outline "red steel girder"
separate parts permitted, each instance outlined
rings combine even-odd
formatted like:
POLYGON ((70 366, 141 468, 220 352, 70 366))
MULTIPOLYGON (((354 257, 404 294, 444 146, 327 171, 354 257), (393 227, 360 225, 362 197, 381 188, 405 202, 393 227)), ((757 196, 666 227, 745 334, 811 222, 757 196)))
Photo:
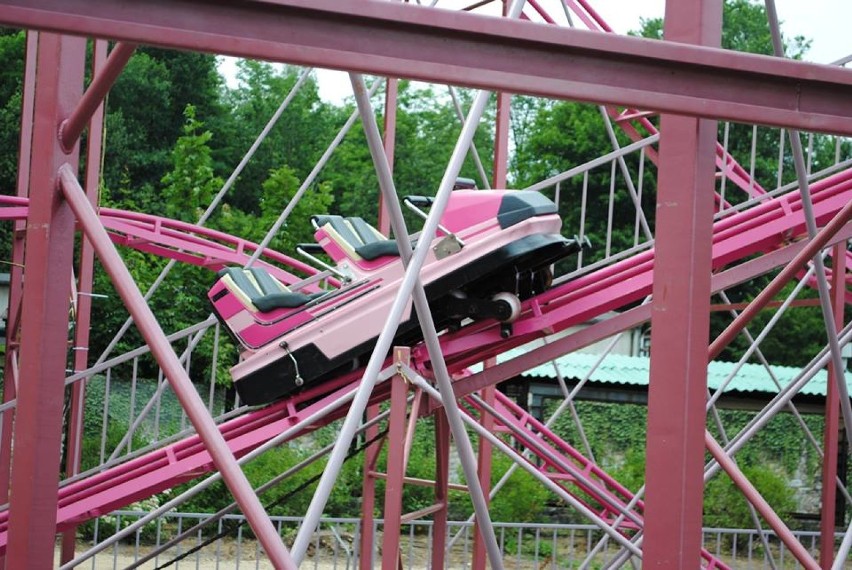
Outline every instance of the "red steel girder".
POLYGON ((563 28, 541 24, 371 0, 243 0, 239 2, 213 2, 206 0, 0 0, 0 24, 193 50, 462 85, 534 95, 619 105, 684 115, 708 117, 841 134, 852 134, 852 70, 691 45, 563 28))
POLYGON ((69 297, 73 262, 74 222, 73 213, 57 191, 57 169, 63 164, 72 171, 78 163, 79 149, 77 145, 66 154, 60 148, 56 134, 60 123, 70 113, 82 94, 86 44, 84 40, 51 34, 39 34, 36 45, 34 117, 28 193, 34 202, 26 226, 24 288, 21 306, 20 367, 14 428, 9 513, 9 546, 5 562, 7 568, 48 568, 52 566, 57 503, 58 498, 56 482, 59 478, 64 390, 63 379, 66 365, 69 316, 69 297))
MULTIPOLYGON (((661 117, 658 184, 656 206, 655 261, 653 272, 651 339, 646 442, 646 519, 643 566, 647 568, 693 568, 699 560, 702 541, 703 471, 704 451, 701 445, 705 430, 707 382, 707 347, 709 343, 709 314, 713 249, 713 200, 717 122, 666 114, 661 117)), ((720 46, 722 26, 722 3, 709 0, 685 0, 666 3, 664 35, 668 39, 699 45, 720 46)))

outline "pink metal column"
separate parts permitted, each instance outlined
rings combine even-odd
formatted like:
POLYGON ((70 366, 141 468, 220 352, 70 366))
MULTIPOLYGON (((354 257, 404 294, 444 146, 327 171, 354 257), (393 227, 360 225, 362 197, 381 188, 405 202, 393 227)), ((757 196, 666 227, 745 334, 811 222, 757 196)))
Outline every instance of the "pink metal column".
MULTIPOLYGON (((396 133, 397 111, 398 89, 398 79, 394 78, 387 78, 386 83, 386 90, 384 110, 384 149, 390 170, 392 173, 394 168, 395 138, 396 133)), ((385 235, 390 235, 390 219, 387 208, 381 193, 379 199, 378 230, 385 235)))
MULTIPOLYGON (((82 238, 81 243, 80 257, 77 276, 76 323, 74 331, 73 360, 73 368, 76 373, 88 367, 88 350, 90 334, 94 259, 94 251, 88 239, 82 238)), ((76 474, 80 471, 84 413, 85 387, 84 382, 76 382, 71 389, 70 415, 66 441, 65 473, 67 478, 76 474)), ((85 187, 88 198, 93 207, 97 207, 100 178, 100 160, 102 155, 104 108, 102 103, 92 115, 88 131, 85 176, 85 187)), ((108 44, 107 40, 96 40, 93 45, 93 55, 92 68, 94 77, 98 77, 106 63, 108 44)), ((74 558, 76 538, 76 527, 63 532, 61 562, 66 563, 74 558)))
POLYGON ((15 431, 7 565, 11 568, 52 568, 57 504, 65 369, 67 352, 69 299, 73 260, 74 216, 58 190, 58 169, 64 162, 76 169, 78 158, 77 144, 68 155, 62 151, 57 134, 59 126, 74 108, 82 93, 86 39, 44 33, 39 35, 37 45, 35 116, 32 148, 39 151, 32 156, 30 175, 30 205, 27 223, 25 260, 26 286, 23 296, 20 357, 20 378, 15 431))
POLYGON ((443 408, 437 408, 433 414, 435 425, 436 456, 435 481, 435 503, 443 503, 443 508, 436 512, 433 517, 432 555, 431 564, 432 570, 442 570, 445 566, 445 556, 447 541, 447 534, 448 508, 450 432, 448 421, 443 408))
MULTIPOLYGON (((383 445, 383 440, 379 440, 368 446, 365 451, 363 472, 364 476, 362 486, 362 506, 359 565, 360 570, 373 570, 373 553, 375 541, 374 521, 375 517, 375 487, 376 479, 374 475, 377 468, 377 461, 383 445)), ((365 413, 367 422, 378 416, 380 410, 379 404, 368 406, 365 413)), ((368 441, 376 437, 379 432, 378 424, 365 429, 364 438, 368 441)))
MULTIPOLYGON (((4 374, 3 402, 8 402, 16 398, 16 385, 18 381, 17 364, 19 343, 21 299, 23 292, 24 234, 26 227, 25 221, 14 221, 12 244, 12 264, 10 270, 10 288, 6 319, 6 344, 4 374)), ((30 31, 27 34, 23 88, 20 143, 19 148, 17 191, 18 197, 29 197, 30 160, 32 152, 33 118, 35 94, 35 78, 38 32, 30 31)), ((13 430, 15 411, 13 408, 2 416, 2 439, 0 439, 0 500, 4 503, 8 502, 13 430)))
MULTIPOLYGON (((706 378, 709 325, 711 255, 716 121, 664 115, 661 120, 660 162, 656 222, 656 253, 654 271, 646 478, 647 492, 643 568, 695 568, 700 562, 702 513, 706 378)), ((665 40, 719 46, 722 16, 721 3, 702 0, 666 2, 665 40)))
MULTIPOLYGON (((402 496, 404 484, 406 428, 407 396, 408 386, 405 379, 398 374, 391 379, 390 413, 388 424, 386 481, 383 514, 384 522, 382 548, 382 570, 395 570, 400 564, 400 530, 402 515, 402 496)), ((396 347, 394 351, 394 362, 406 365, 410 364, 410 347, 396 347)))
MULTIPOLYGON (((835 545, 836 509, 839 438, 839 420, 840 412, 836 376, 844 371, 836 371, 833 365, 829 365, 824 425, 824 458, 822 472, 822 494, 820 552, 820 566, 825 569, 831 569, 834 559, 835 545)), ((839 330, 844 326, 846 259, 846 244, 839 244, 834 247, 832 274, 832 294, 835 321, 839 330)))
MULTIPOLYGON (((501 189, 506 188, 507 182, 508 148, 511 95, 504 92, 497 92, 497 103, 493 165, 492 188, 501 189)), ((485 438, 479 438, 478 449, 478 466, 479 478, 486 500, 490 502, 490 496, 493 452, 492 445, 485 438)), ((472 563, 471 570, 485 570, 487 558, 485 546, 477 524, 475 525, 472 563)), ((494 405, 496 387, 492 385, 482 390, 480 396, 490 405, 494 405)), ((481 418, 481 425, 490 431, 494 424, 492 417, 486 415, 481 418)), ((496 359, 492 358, 484 363, 485 368, 496 366, 496 359)), ((508 4, 503 1, 503 17, 508 14, 508 4)))
MULTIPOLYGON (((478 468, 479 478, 486 500, 490 503, 490 497, 493 449, 491 443, 480 436, 478 448, 478 468)), ((487 555, 484 542, 479 531, 479 524, 474 525, 474 540, 471 570, 486 570, 487 555)), ((480 393, 481 398, 490 405, 494 405, 496 388, 493 384, 483 389, 480 393)), ((490 432, 494 427, 494 420, 492 416, 483 414, 480 419, 480 424, 490 432)), ((496 365, 496 359, 491 358, 486 361, 485 366, 490 367, 496 365)))

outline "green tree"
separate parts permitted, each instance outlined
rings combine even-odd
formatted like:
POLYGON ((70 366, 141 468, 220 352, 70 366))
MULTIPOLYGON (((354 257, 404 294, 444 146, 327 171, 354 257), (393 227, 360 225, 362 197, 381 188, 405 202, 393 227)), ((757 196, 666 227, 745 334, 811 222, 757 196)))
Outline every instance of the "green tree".
MULTIPOLYGON (((337 116, 334 107, 320 100, 316 79, 312 76, 307 79, 244 170, 227 198, 228 203, 248 214, 259 214, 263 190, 262 186, 271 171, 286 163, 297 177, 302 180, 306 177, 328 144, 332 140, 337 116)), ((238 86, 225 92, 224 102, 231 110, 230 119, 216 135, 228 143, 217 156, 231 169, 237 164, 296 83, 302 70, 293 66, 275 67, 267 63, 241 59, 238 63, 238 86)))
MULTIPOLYGON (((270 244, 273 248, 289 254, 293 253, 298 243, 313 242, 313 229, 309 221, 312 215, 327 213, 329 206, 334 200, 328 184, 318 184, 307 191, 296 205, 279 233, 270 244)), ((264 233, 272 226, 296 193, 300 184, 293 171, 287 164, 271 171, 268 178, 262 183, 263 193, 260 204, 259 229, 264 233)), ((258 240, 263 236, 258 235, 258 240)))
POLYGON ((192 105, 198 118, 208 124, 215 131, 220 129, 225 116, 225 110, 220 100, 221 80, 216 68, 215 56, 150 48, 139 48, 129 62, 111 90, 107 100, 106 130, 103 175, 104 186, 110 190, 110 200, 121 207, 151 213, 163 213, 163 199, 157 190, 161 180, 171 167, 171 150, 184 131, 184 111, 188 105, 192 105))
MULTIPOLYGON (((0 72, 0 145, 5 151, 0 153, 0 194, 14 195, 16 191, 21 113, 25 42, 25 32, 6 28, 0 28, 0 57, 4 63, 0 72)), ((0 224, 0 259, 7 260, 11 258, 11 241, 12 223, 0 224)), ((7 267, 0 270, 6 272, 7 267)))
MULTIPOLYGON (((394 161, 394 182, 400 196, 412 194, 434 195, 442 178, 461 129, 449 95, 443 95, 430 88, 417 88, 407 81, 399 81, 399 87, 394 161)), ((377 220, 379 187, 362 126, 356 125, 340 146, 320 178, 331 184, 338 212, 360 216, 373 224, 377 220)), ((489 176, 493 142, 493 109, 484 117, 475 137, 475 143, 489 176)), ((474 163, 468 154, 459 175, 480 180, 474 163)), ((423 223, 412 216, 406 216, 411 232, 418 230, 423 223)), ((340 111, 340 124, 354 108, 350 105, 340 111)), ((468 94, 460 92, 463 109, 471 103, 468 94)), ((377 119, 382 125, 382 117, 377 113, 377 119)))
MULTIPOLYGON (((567 101, 534 103, 523 97, 520 101, 522 111, 514 120, 513 131, 522 133, 521 145, 516 145, 512 166, 515 185, 522 188, 594 159, 613 150, 605 129, 602 116, 597 106, 567 101)), ((603 258, 609 222, 609 212, 611 169, 605 165, 591 171, 586 182, 581 175, 564 181, 560 184, 559 212, 563 220, 563 233, 569 236, 580 233, 580 220, 585 222, 584 230, 594 246, 587 259, 603 258), (587 193, 585 216, 581 213, 584 187, 587 193)), ((612 224, 612 251, 620 251, 633 244, 635 215, 635 208, 619 171, 616 175, 612 224)), ((646 169, 646 178, 644 204, 652 203, 653 195, 647 195, 654 186, 653 174, 646 169)), ((631 142, 617 129, 616 136, 623 147, 631 142)), ((628 167, 635 179, 637 169, 628 156, 628 167)), ((653 208, 646 207, 645 211, 653 228, 653 208)))
POLYGON ((165 201, 165 215, 171 218, 191 222, 196 221, 210 203, 215 193, 223 184, 222 179, 214 175, 211 153, 208 144, 213 134, 209 131, 200 132, 204 124, 196 118, 196 108, 188 104, 184 112, 186 119, 182 134, 172 153, 171 160, 173 169, 161 178, 164 185, 162 194, 165 201))
POLYGON ((0 148, 6 149, 0 156, 0 191, 4 194, 15 194, 20 128, 22 82, 25 45, 25 35, 24 31, 0 28, 0 55, 4 64, 0 70, 0 148))
MULTIPOLYGON (((191 221, 197 218, 202 208, 206 206, 215 190, 221 186, 222 181, 213 174, 211 152, 208 145, 212 136, 209 131, 202 131, 203 123, 196 119, 194 106, 188 105, 185 110, 184 134, 178 139, 168 159, 173 168, 161 178, 165 188, 159 194, 162 212, 169 217, 191 221)), ((177 264, 149 301, 149 305, 166 332, 174 332, 203 320, 210 312, 206 294, 213 277, 209 270, 187 264, 177 264)), ((101 324, 92 331, 92 346, 101 351, 127 316, 120 298, 115 293, 93 306, 94 321, 101 324)), ((166 264, 166 260, 153 255, 126 248, 122 253, 126 265, 142 291, 146 291, 166 264)), ((203 364, 212 358, 212 339, 206 338, 195 352, 197 372, 210 369, 203 364)), ((102 269, 95 273, 95 291, 107 292, 112 290, 112 282, 102 269)), ((117 348, 119 352, 141 345, 143 340, 134 332, 126 335, 117 348)), ((219 365, 224 368, 234 359, 233 347, 225 347, 219 365)), ((155 370, 142 370, 149 377, 153 377, 155 370)))
MULTIPOLYGON (((709 481, 705 489, 704 512, 704 525, 712 527, 735 528, 754 528, 754 522, 746 500, 742 493, 726 475, 722 474, 709 481)), ((790 513, 796 508, 792 489, 786 485, 784 477, 766 465, 745 466, 742 470, 745 475, 777 513, 790 513)))

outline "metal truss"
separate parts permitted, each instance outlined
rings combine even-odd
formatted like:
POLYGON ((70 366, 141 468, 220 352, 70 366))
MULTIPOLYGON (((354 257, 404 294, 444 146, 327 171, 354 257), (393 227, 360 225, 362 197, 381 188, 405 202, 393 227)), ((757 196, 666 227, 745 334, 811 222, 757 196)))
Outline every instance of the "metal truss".
MULTIPOLYGON (((664 42, 613 35, 586 0, 560 2, 570 27, 577 19, 592 31, 564 28, 535 0, 515 0, 501 18, 372 0, 250 0, 228 3, 199 0, 0 0, 0 24, 30 28, 28 47, 17 196, 0 200, 0 217, 16 224, 0 455, 0 490, 11 503, 0 511, 0 544, 8 567, 50 568, 55 532, 213 470, 218 473, 149 515, 157 516, 223 477, 276 567, 294 568, 301 564, 352 439, 388 419, 388 473, 376 472, 377 444, 367 449, 364 518, 373 517, 375 479, 386 478, 385 518, 400 523, 432 514, 436 522, 432 565, 444 567, 450 437, 457 447, 478 522, 473 568, 504 564, 489 515, 491 447, 506 454, 560 498, 590 519, 622 550, 611 566, 641 561, 650 566, 727 568, 700 545, 702 486, 723 469, 804 568, 817 568, 817 562, 737 468, 734 455, 821 368, 829 365, 823 481, 836 481, 837 430, 841 419, 852 436, 852 415, 839 350, 851 340, 842 310, 850 298, 846 244, 852 235, 852 169, 838 157, 828 172, 812 173, 797 129, 852 135, 852 71, 836 68, 718 50, 722 8, 709 0, 669 2, 664 42), (541 190, 582 175, 600 167, 611 167, 612 194, 617 170, 637 211, 635 249, 610 255, 599 265, 581 266, 549 291, 525 302, 510 339, 487 320, 438 337, 420 279, 420 269, 463 160, 468 153, 490 94, 479 92, 465 118, 417 248, 411 249, 392 177, 395 82, 388 81, 385 138, 381 138, 370 97, 360 72, 499 90, 493 187, 506 184, 509 91, 605 104, 602 115, 614 152, 533 186, 541 190), (290 284, 316 271, 266 247, 349 129, 361 118, 382 190, 382 229, 393 227, 406 268, 405 278, 367 366, 258 411, 239 410, 217 424, 189 381, 184 364, 213 320, 166 338, 112 243, 215 269, 228 264, 264 264, 290 284), (104 97, 139 43, 349 70, 358 106, 260 245, 201 227, 306 78, 307 70, 196 226, 149 215, 95 208, 104 97), (630 493, 589 458, 491 387, 529 368, 650 320, 656 349, 651 356, 647 492, 630 493), (819 289, 828 343, 824 350, 739 433, 718 443, 707 431, 706 363, 741 333, 757 352, 759 342, 745 326, 795 276, 819 289), (147 350, 153 353, 198 435, 181 434, 136 454, 116 451, 97 472, 74 475, 57 487, 64 379, 74 388, 67 473, 78 472, 83 379, 136 359, 147 350), (288 552, 238 466, 262 452, 343 418, 337 443, 321 452, 330 457, 303 523, 288 552), (93 255, 107 268, 149 347, 108 361, 108 351, 90 368, 85 350, 75 351, 71 377, 64 372, 75 224, 87 238, 80 255, 75 348, 87 347, 93 255), (714 118, 788 128, 796 184, 781 186, 782 147, 777 189, 768 193, 742 165, 728 152, 727 135, 718 143, 714 118), (413 431, 424 415, 436 421, 435 504, 415 513, 401 513, 401 494, 413 431), (706 334, 711 294, 781 268, 769 286, 711 343, 706 334), (634 184, 625 158, 636 152, 659 168, 658 212, 654 234, 642 211, 642 169, 634 184), (462 374, 468 366, 644 299, 644 303, 477 373, 462 374), (391 346, 404 307, 414 300, 425 340, 411 349, 391 346), (94 79, 83 92, 84 40, 72 36, 95 37, 94 79), (88 166, 83 185, 76 179, 80 135, 88 127, 88 166), (733 206, 725 192, 726 180, 747 193, 749 200, 733 206), (622 149, 615 138, 613 122, 635 141, 622 149), (171 343, 177 338, 190 339, 180 359, 171 343), (825 251, 834 247, 831 272, 822 264, 825 251), (530 10, 549 25, 520 20, 530 10), (478 459, 467 429, 480 436, 478 459), (119 41, 107 58, 105 38, 119 41), (662 113, 659 133, 648 117, 662 113), (379 414, 377 404, 390 400, 390 410, 379 414)), ((827 568, 833 558, 834 485, 823 486, 821 564, 827 568)), ((63 541, 63 560, 69 568, 121 537, 104 542, 76 560, 72 532, 63 541)), ((399 567, 399 540, 385 533, 383 568, 399 567)), ((782 56, 775 3, 766 1, 777 54, 782 56)), ((851 525, 832 564, 842 568, 852 541, 851 525)), ((163 395, 165 380, 143 414, 163 395)))

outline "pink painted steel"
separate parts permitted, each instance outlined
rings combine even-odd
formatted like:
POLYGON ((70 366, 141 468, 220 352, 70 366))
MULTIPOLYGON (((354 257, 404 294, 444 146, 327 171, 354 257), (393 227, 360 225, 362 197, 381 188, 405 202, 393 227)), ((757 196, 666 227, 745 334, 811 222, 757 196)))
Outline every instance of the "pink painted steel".
MULTIPOLYGON (((110 238, 116 244, 217 271, 225 267, 245 265, 259 246, 253 242, 212 229, 185 222, 143 213, 101 207, 98 212, 104 227, 108 230, 110 238)), ((303 278, 296 274, 308 276, 316 274, 318 270, 303 262, 268 248, 262 251, 263 258, 255 264, 266 269, 283 283, 290 285, 298 282, 303 278)), ((25 219, 28 213, 28 199, 12 196, 0 196, 0 219, 7 220, 25 219)), ((333 285, 339 284, 335 279, 329 279, 333 285)), ((313 286, 307 289, 313 292, 317 288, 313 286)))
MULTIPOLYGON (((658 130, 649 117, 658 113, 647 111, 640 111, 631 107, 606 106, 607 113, 622 130, 635 142, 647 136, 658 134, 658 130)), ((716 148, 716 162, 719 172, 723 172, 728 180, 750 195, 766 193, 761 185, 755 180, 748 173, 721 144, 717 143, 716 148)), ((590 30, 608 33, 614 32, 606 23, 585 1, 579 2, 572 0, 566 0, 566 6, 570 8, 590 30)), ((654 147, 647 147, 646 154, 654 163, 658 163, 658 153, 654 147)), ((553 24, 551 18, 545 20, 553 24)))
POLYGON ((572 9, 590 30, 595 30, 599 29, 605 32, 614 32, 609 26, 589 4, 586 0, 564 0, 566 5, 572 9))
POLYGON ((809 242, 807 247, 800 252, 793 261, 784 268, 758 295, 714 341, 709 348, 709 359, 713 360, 757 314, 796 274, 807 263, 825 246, 829 239, 837 233, 852 217, 852 201, 848 201, 838 214, 809 242))
POLYGON ((119 40, 375 74, 607 104, 631 105, 637 108, 841 134, 852 134, 852 119, 847 112, 852 83, 848 70, 735 52, 550 26, 426 8, 407 4, 362 2, 355 0, 256 0, 237 3, 211 4, 202 0, 156 0, 130 5, 120 0, 1 0, 0 22, 13 26, 61 30, 93 37, 106 33, 119 40))
MULTIPOLYGON (((395 152, 397 113, 398 87, 398 79, 394 78, 387 78, 386 82, 386 86, 384 110, 384 125, 383 140, 385 153, 391 173, 393 173, 395 152)), ((378 209, 378 230, 386 236, 390 236, 390 220, 387 209, 387 205, 384 202, 383 196, 379 192, 378 209)))
MULTIPOLYGON (((9 298, 7 308, 4 368, 3 401, 8 402, 16 398, 18 348, 21 300, 23 292, 24 236, 26 224, 21 220, 14 220, 12 239, 12 263, 9 271, 10 275, 9 298)), ((22 100, 21 127, 18 162, 17 195, 26 199, 29 192, 30 161, 32 152, 33 117, 35 94, 35 81, 38 32, 29 31, 27 35, 22 100)), ((0 502, 4 503, 8 502, 11 462, 14 409, 2 416, 2 439, 0 439, 0 502)))
MULTIPOLYGON (((644 531, 643 568, 687 568, 695 566, 700 557, 702 536, 704 450, 702 444, 705 431, 707 380, 706 352, 709 341, 709 314, 713 249, 713 196, 715 188, 715 169, 716 121, 663 114, 661 120, 660 161, 657 193, 650 368, 646 446, 646 519, 644 531)), ((705 0, 666 2, 664 36, 665 40, 717 47, 721 44, 722 4, 705 0)))
POLYGON ((64 149, 70 149, 76 144, 80 136, 96 112, 102 107, 102 103, 108 92, 135 51, 136 45, 120 42, 115 45, 104 66, 95 74, 94 78, 77 106, 72 113, 60 126, 59 135, 61 143, 64 149))
MULTIPOLYGON (((359 565, 360 570, 373 570, 374 566, 373 559, 375 540, 375 501, 376 479, 374 475, 377 469, 377 464, 383 444, 387 437, 380 441, 376 441, 366 448, 364 458, 361 506, 359 565)), ((366 413, 366 421, 370 421, 380 413, 380 408, 378 404, 367 406, 366 413)), ((374 425, 366 429, 364 436, 368 441, 379 435, 378 425, 374 425)))
MULTIPOLYGON (((590 18, 595 19, 596 17, 593 12, 590 12, 590 18)), ((581 5, 585 4, 584 2, 580 2, 581 5)), ((641 270, 639 273, 640 274, 644 271, 644 267, 642 272, 641 270)), ((494 347, 492 347, 491 350, 494 350, 494 347)), ((3 17, 1 16, 0 16, 1 19, 3 17)), ((767 243, 769 243, 770 239, 767 243)), ((721 257, 720 258, 721 260, 721 257)), ((532 304, 531 305, 532 307, 532 304)))
MULTIPOLYGON (((501 363, 495 367, 461 378, 454 383, 455 393, 460 396, 467 395, 489 385, 498 383, 568 353, 576 351, 623 331, 628 330, 650 320, 651 304, 646 304, 622 312, 610 318, 602 320, 571 334, 537 348, 530 350, 523 355, 501 363)), ((727 289, 770 271, 774 268, 789 263, 808 243, 800 240, 775 251, 716 274, 712 277, 712 289, 714 293, 727 289)), ((830 241, 830 245, 852 239, 852 221, 830 241)), ((500 351, 492 346, 483 349, 500 351)), ((533 340, 532 336, 525 340, 533 340)))
MULTIPOLYGON (((401 562, 400 542, 402 510, 402 497, 406 465, 404 459, 405 453, 407 398, 409 387, 407 381, 400 375, 396 375, 391 380, 390 415, 388 422, 387 455, 387 474, 383 509, 384 527, 382 543, 382 570, 396 570, 401 562)), ((394 362, 408 366, 410 362, 410 347, 394 347, 393 352, 394 362)))
MULTIPOLYGON (((86 199, 73 171, 64 165, 60 170, 60 186, 67 201, 87 237, 91 242, 100 260, 129 311, 137 327, 164 373, 188 417, 198 433, 228 488, 243 512, 267 555, 276 567, 295 570, 296 566, 283 544, 279 535, 218 429, 163 332, 91 205, 86 199)), ((16 544, 10 540, 11 549, 16 544)))
POLYGON ((23 293, 21 317, 20 374, 17 396, 10 501, 9 547, 5 556, 8 568, 50 569, 53 564, 54 539, 61 446, 65 367, 67 355, 69 297, 73 260, 74 222, 73 214, 58 190, 57 169, 64 163, 70 169, 76 167, 79 149, 75 147, 68 155, 61 150, 57 136, 58 126, 76 104, 82 93, 86 43, 84 39, 40 33, 37 42, 36 84, 32 149, 39 149, 31 155, 29 182, 33 205, 27 222, 25 264, 26 288, 23 293))
POLYGON ((500 189, 507 188, 507 172, 509 156, 509 137, 511 94, 505 93, 497 93, 497 111, 495 128, 494 157, 494 166, 492 184, 492 188, 500 189))
MULTIPOLYGON (((94 252, 88 240, 84 239, 81 242, 77 275, 77 287, 73 351, 73 372, 78 372, 88 368, 89 344, 91 320, 93 271, 94 271, 94 252)), ((73 385, 71 389, 70 414, 66 438, 67 443, 65 469, 65 477, 69 478, 79 473, 81 461, 85 397, 85 383, 79 382, 73 385)), ((87 141, 85 176, 86 195, 93 207, 97 207, 101 179, 100 164, 102 153, 104 114, 104 105, 99 105, 92 114, 87 141)), ((96 78, 106 63, 108 44, 105 40, 96 40, 93 45, 92 68, 93 74, 96 78)), ((76 528, 72 528, 63 533, 62 542, 61 562, 66 563, 73 559, 76 545, 76 528)))
MULTIPOLYGON (((115 243, 184 262, 202 266, 217 271, 227 265, 244 265, 259 246, 252 242, 211 229, 189 223, 151 215, 106 208, 102 208, 99 213, 107 230, 121 237, 110 237, 115 243)), ((299 278, 291 274, 290 269, 310 276, 316 273, 316 269, 300 261, 267 248, 262 254, 270 261, 284 265, 289 270, 283 270, 264 262, 258 263, 287 285, 297 282, 299 278)))
MULTIPOLYGON (((499 353, 549 333, 576 324, 643 298, 651 293, 654 254, 651 250, 556 287, 524 303, 522 314, 514 324, 515 335, 508 339, 501 338, 498 324, 491 322, 476 323, 459 332, 442 335, 442 348, 452 371, 481 361, 485 355, 499 353)), ((714 226, 713 268, 719 268, 758 252, 768 252, 804 235, 805 228, 799 199, 796 192, 717 222, 714 226)), ((852 200, 852 169, 837 174, 812 185, 819 224, 825 224, 852 200)), ((415 363, 429 361, 425 351, 417 347, 415 351, 415 363)), ((838 219, 826 237, 844 225, 838 219)))
MULTIPOLYGON (((172 445, 171 449, 158 450, 147 456, 62 488, 60 492, 62 499, 59 515, 60 527, 74 521, 80 521, 120 507, 209 471, 212 466, 209 457, 195 438, 172 445)), ((294 396, 271 407, 228 422, 222 429, 235 452, 240 455, 262 443, 296 421, 327 406, 342 393, 352 390, 356 372, 294 396), (341 390, 338 394, 322 397, 334 390, 341 390), (314 402, 307 408, 296 410, 309 402, 314 402)), ((457 380, 455 387, 460 395, 506 378, 577 347, 555 343, 531 353, 522 364, 517 359, 468 378, 457 380), (468 381, 486 373, 482 382, 472 388, 468 381)), ((722 289, 767 271, 773 267, 787 261, 804 247, 802 241, 714 276, 714 290, 722 289)), ((597 324, 568 338, 573 343, 587 344, 648 319, 649 307, 643 306, 597 324), (586 340, 574 341, 579 336, 586 340)), ((7 513, 0 512, 0 546, 5 545, 5 526, 7 513)), ((847 225, 837 239, 848 239, 852 231, 847 225)), ((482 348, 494 355, 505 348, 482 348)), ((376 402, 387 396, 376 394, 376 402)), ((842 195, 847 203, 852 195, 842 195)))
MULTIPOLYGON (((658 189, 651 331, 651 355, 648 405, 646 482, 647 510, 643 563, 645 568, 685 568, 693 566, 698 559, 702 541, 703 469, 704 452, 701 445, 705 427, 706 377, 706 354, 709 337, 710 273, 714 176, 712 160, 712 145, 715 140, 716 122, 664 115, 662 119, 661 164, 658 189)), ((720 5, 717 24, 721 27, 721 9, 720 5)))
POLYGON ((447 539, 448 501, 450 450, 450 438, 451 434, 445 412, 442 408, 434 411, 433 415, 435 426, 435 453, 436 457, 435 476, 435 503, 443 503, 443 508, 433 515, 433 525, 432 548, 431 568, 437 570, 445 568, 445 558, 447 539))
MULTIPOLYGON (((480 484, 486 499, 486 502, 490 504, 493 450, 491 443, 480 436, 478 444, 477 466, 480 484)), ((472 570, 485 570, 487 559, 486 547, 478 524, 474 524, 474 539, 471 566, 472 570)), ((486 403, 493 405, 495 397, 496 386, 492 385, 485 388, 479 393, 486 403)), ((495 423, 492 416, 486 415, 480 415, 480 424, 491 433, 494 429, 495 423)), ((484 366, 490 367, 496 364, 496 359, 489 359, 484 366)))
MULTIPOLYGON (((822 481, 830 482, 837 481, 839 457, 838 459, 840 431, 839 422, 840 411, 837 374, 844 371, 837 371, 831 363, 829 365, 824 418, 822 481)), ((835 556, 835 540, 837 504, 837 486, 833 484, 823 484, 821 496, 820 551, 819 561, 822 568, 827 570, 832 567, 835 556)), ((833 252, 832 281, 831 281, 834 318, 838 331, 844 326, 846 260, 848 251, 844 245, 836 245, 833 252)))
MULTIPOLYGON (((509 136, 511 105, 511 93, 499 92, 497 95, 497 108, 495 126, 495 132, 493 170, 492 188, 500 189, 507 187, 507 172, 509 156, 509 136)), ((504 17, 507 13, 507 4, 504 3, 504 17)))
MULTIPOLYGON (((60 519, 66 520, 67 509, 76 509, 82 520, 99 512, 118 507, 138 498, 148 496, 154 492, 152 484, 158 489, 167 488, 207 470, 211 467, 209 458, 201 448, 196 448, 202 456, 192 461, 192 451, 183 451, 184 445, 171 452, 162 451, 156 453, 164 458, 172 457, 179 458, 181 465, 170 465, 167 459, 165 463, 151 457, 139 461, 136 468, 145 472, 152 471, 147 475, 128 473, 127 480, 117 479, 117 473, 124 472, 125 467, 117 468, 103 475, 103 486, 98 489, 98 484, 90 480, 74 484, 79 492, 94 489, 91 501, 74 494, 65 494, 66 490, 73 490, 72 486, 62 489, 63 495, 68 497, 63 502, 64 507, 60 511, 60 519), (104 487, 119 486, 109 506, 103 500, 104 487), (86 502, 85 507, 80 501, 86 502), (139 479, 133 477, 145 477, 139 479)), ((279 432, 283 426, 291 425, 289 421, 284 419, 267 430, 261 428, 259 424, 246 425, 242 417, 232 429, 246 436, 230 443, 240 454, 279 432)), ((606 336, 617 330, 622 330, 631 326, 626 322, 640 322, 648 317, 631 317, 634 311, 644 312, 648 307, 641 307, 631 311, 627 314, 594 326, 593 330, 600 336, 606 336), (626 321, 616 327, 621 320, 626 321), (608 327, 612 328, 605 330, 601 327, 608 327)), ((333 389, 333 385, 348 385, 352 378, 340 378, 334 384, 322 385, 270 409, 282 411, 293 410, 302 402, 310 401, 325 391, 333 389)), ((758 268, 750 271, 735 268, 726 273, 735 273, 739 275, 738 280, 764 272, 780 262, 772 253, 749 263, 758 264, 758 268)), ((545 359, 551 358, 568 350, 564 347, 558 347, 553 355, 538 356, 545 359)), ((850 195, 841 193, 838 202, 848 203, 850 195)), ((731 280, 714 285, 714 289, 729 287, 731 280)), ((327 403, 323 401, 317 403, 317 407, 310 410, 322 409, 327 403)), ((464 379, 456 383, 457 389, 465 388, 464 379)), ((787 247, 801 251, 801 243, 787 247)), ((254 418, 256 422, 266 417, 265 412, 254 418)), ((829 184, 821 187, 822 193, 833 186, 829 184)), ((489 382, 493 382, 498 377, 493 374, 489 377, 489 382)), ((495 354, 496 348, 485 348, 495 354)), ((492 370, 500 371, 506 364, 492 370)), ((849 234, 845 234, 839 237, 845 239, 849 234)), ((762 233, 756 236, 762 240, 762 233)), ((230 437, 236 436, 230 431, 230 437)), ((4 537, 0 534, 0 543, 4 537)), ((748 238, 748 232, 743 237, 748 238)), ((504 379, 506 374, 500 374, 504 379)), ((724 277, 724 273, 717 277, 724 277)), ((300 413, 309 413, 304 410, 300 413)))
MULTIPOLYGON (((115 510, 211 471, 214 467, 211 457, 199 437, 195 435, 90 476, 64 485, 59 489, 59 503, 57 515, 57 530, 61 531, 69 526, 115 510)), ((357 373, 352 373, 307 390, 264 409, 255 411, 226 422, 218 428, 235 455, 242 456, 301 420, 326 408, 338 399, 356 389, 359 381, 357 373)), ((0 511, 0 551, 7 546, 8 511, 0 511)), ((377 388, 375 397, 378 402, 388 396, 383 384, 377 388)), ((347 411, 345 405, 329 417, 329 421, 340 418, 347 411)), ((299 437, 321 426, 313 425, 293 437, 299 437)))

